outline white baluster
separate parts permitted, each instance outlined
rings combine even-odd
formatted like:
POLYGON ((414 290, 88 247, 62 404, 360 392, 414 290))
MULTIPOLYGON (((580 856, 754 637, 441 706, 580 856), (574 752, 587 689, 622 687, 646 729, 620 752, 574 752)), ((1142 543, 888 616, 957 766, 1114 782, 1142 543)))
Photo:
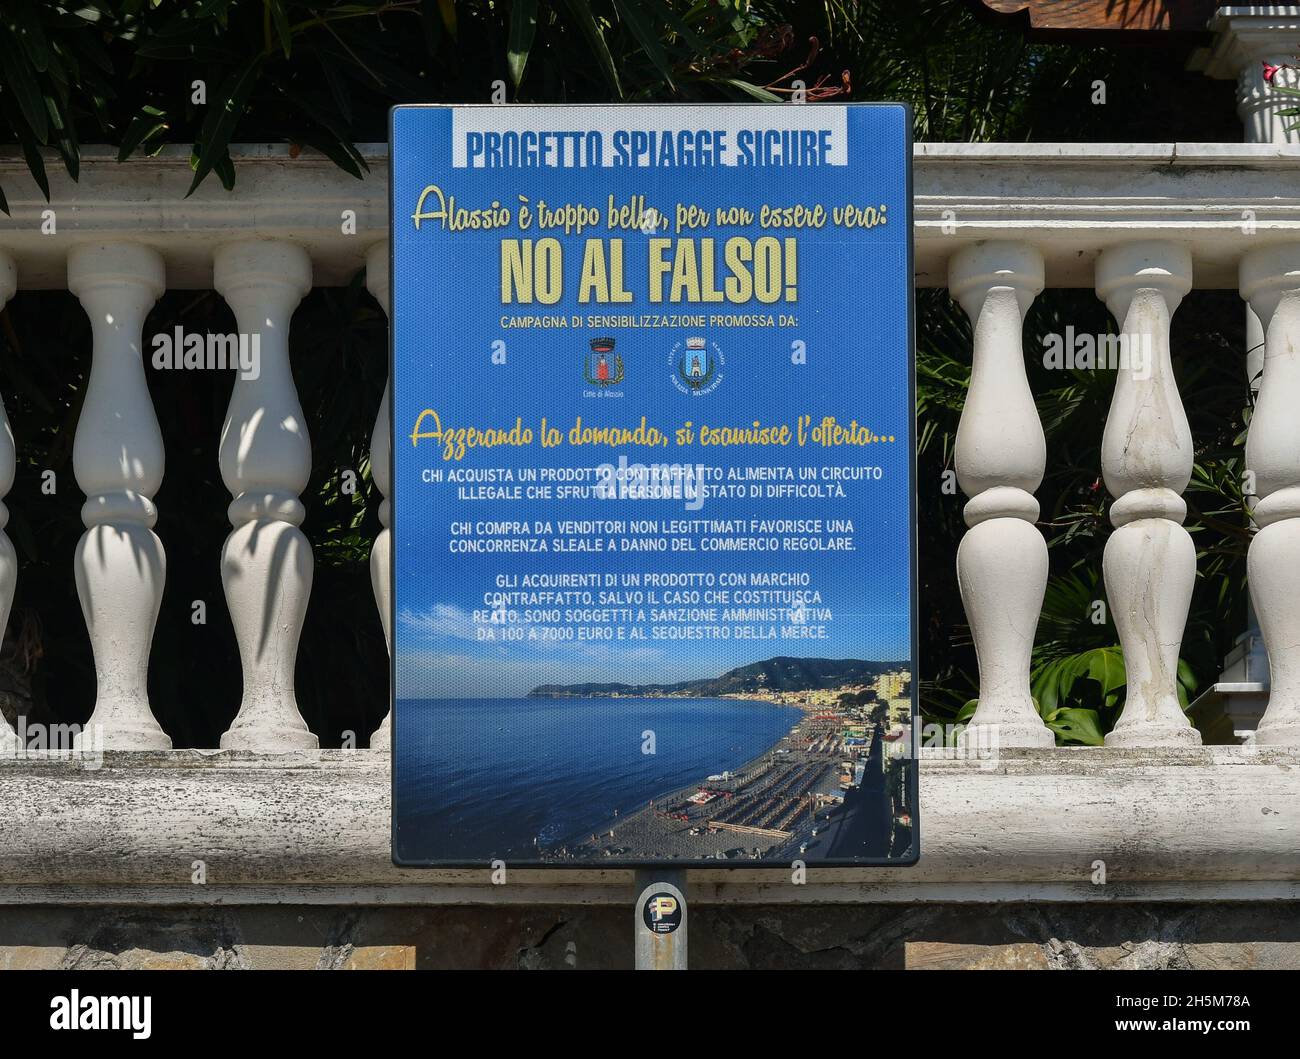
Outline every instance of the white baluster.
MULTIPOLYGON (((390 461, 391 441, 390 408, 391 380, 386 385, 373 429, 370 456, 371 475, 383 498, 378 512, 382 528, 376 537, 370 557, 370 570, 373 589, 390 656, 392 647, 390 621, 392 597, 390 560, 391 554, 390 524, 391 502, 388 498, 391 490, 390 461)), ((366 261, 368 289, 388 314, 390 310, 389 259, 387 242, 374 245, 368 253, 366 261)), ((387 752, 391 745, 391 710, 370 738, 370 748, 387 752)))
POLYGON ((214 285, 234 310, 242 340, 258 341, 257 373, 237 374, 221 438, 219 460, 223 480, 234 498, 227 511, 233 528, 224 546, 221 561, 222 580, 241 655, 244 688, 239 713, 219 743, 223 749, 282 751, 319 746, 298 711, 294 687, 295 662, 313 577, 312 546, 299 528, 306 511, 299 497, 308 482, 311 464, 310 439, 289 366, 288 333, 291 315, 311 285, 311 260, 296 244, 255 239, 221 247, 214 257, 214 285))
POLYGON ((1237 90, 1237 110, 1244 126, 1246 142, 1279 144, 1296 143, 1299 138, 1294 127, 1294 118, 1278 113, 1294 106, 1294 98, 1277 89, 1296 87, 1296 21, 1292 17, 1288 35, 1266 32, 1266 37, 1243 41, 1245 46, 1238 52, 1238 58, 1243 61, 1238 77, 1237 90), (1266 81, 1265 63, 1278 68, 1272 82, 1266 81))
POLYGON ((1186 248, 1162 241, 1146 241, 1104 250, 1096 266, 1097 291, 1119 323, 1129 362, 1120 368, 1103 436, 1101 457, 1105 484, 1114 498, 1109 515, 1115 528, 1104 550, 1103 570, 1112 616, 1119 634, 1127 676, 1126 702, 1115 728, 1104 738, 1107 746, 1200 745, 1200 735, 1185 717, 1177 696, 1177 665, 1196 572, 1195 548, 1183 525, 1187 507, 1181 496, 1190 481, 1193 465, 1192 437, 1173 374, 1170 353, 1170 321, 1175 310, 1192 285, 1192 261, 1186 248))
MULTIPOLYGON (((1294 119, 1281 113, 1295 105, 1295 98, 1286 92, 1297 87, 1296 61, 1296 43, 1300 26, 1294 6, 1274 5, 1221 5, 1208 26, 1216 35, 1204 69, 1209 77, 1237 80, 1237 111, 1244 129, 1246 143, 1293 144, 1300 140, 1300 130, 1293 129, 1294 119), (1277 68, 1273 77, 1266 81, 1265 63, 1277 68)), ((1259 389, 1264 357, 1264 328, 1255 310, 1247 304, 1245 336, 1247 382, 1252 402, 1259 389)), ((1251 600, 1247 603, 1246 633, 1236 641, 1260 640, 1260 623, 1251 600)), ((1253 509, 1259 498, 1248 494, 1242 497, 1249 508, 1253 509)), ((1248 680, 1255 680, 1253 656, 1247 664, 1248 680)))
POLYGON ((76 481, 87 497, 81 513, 86 532, 78 543, 74 560, 75 578, 95 662, 97 690, 94 712, 73 745, 81 747, 85 735, 92 745, 112 749, 170 749, 171 741, 152 715, 147 688, 149 654, 165 581, 165 552, 152 528, 158 519, 153 499, 164 475, 164 446, 146 383, 142 355, 142 329, 146 315, 165 288, 165 266, 159 253, 132 242, 78 245, 68 256, 68 287, 79 299, 92 322, 93 358, 88 385, 75 436, 73 458, 76 481))
POLYGON ((1225 4, 1221 4, 1207 26, 1216 34, 1203 63, 1204 73, 1216 79, 1236 79, 1237 111, 1244 125, 1246 143, 1297 143, 1297 134, 1289 128, 1293 121, 1278 112, 1294 105, 1294 99, 1277 89, 1296 85, 1294 71, 1283 68, 1271 82, 1265 80, 1264 63, 1279 67, 1295 66, 1300 24, 1295 6, 1286 4, 1225 4))
POLYGON ((1253 536, 1248 553, 1248 584, 1269 658, 1271 679, 1268 706, 1253 739, 1258 744, 1300 745, 1300 486, 1300 328, 1300 245, 1283 245, 1252 251, 1243 258, 1240 268, 1240 290, 1259 317, 1266 333, 1262 380, 1246 443, 1246 468, 1253 473, 1258 501, 1253 512, 1259 531, 1253 536))
MULTIPOLYGON (((17 572, 17 559, 14 547, 4 530, 8 520, 8 510, 4 500, 13 485, 16 465, 16 453, 14 439, 2 398, 0 398, 0 640, 5 632, 16 588, 17 572)), ((17 271, 13 259, 0 251, 0 309, 13 296, 17 288, 17 271)), ((10 753, 20 748, 18 736, 4 718, 0 715, 0 753, 10 753)))
POLYGON ((974 639, 980 677, 978 706, 961 740, 968 746, 1054 746, 1054 735, 1041 719, 1030 695, 1031 654, 1048 574, 1047 545, 1035 525, 1040 507, 1032 494, 1043 478, 1046 443, 1026 375, 1022 347, 1023 317, 1044 284, 1044 260, 1035 248, 1015 242, 993 242, 964 249, 950 262, 949 287, 975 326, 972 374, 956 438, 955 461, 959 484, 969 498, 963 513, 969 529, 957 549, 958 585, 974 639))

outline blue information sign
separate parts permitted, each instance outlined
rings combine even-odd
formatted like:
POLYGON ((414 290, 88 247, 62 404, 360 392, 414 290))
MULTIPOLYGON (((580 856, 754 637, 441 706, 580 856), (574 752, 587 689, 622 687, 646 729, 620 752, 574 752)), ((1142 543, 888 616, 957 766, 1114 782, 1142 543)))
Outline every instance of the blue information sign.
POLYGON ((915 601, 910 114, 901 104, 682 106, 407 106, 392 112, 394 859, 402 865, 728 865, 912 863, 918 855, 914 718, 915 601))

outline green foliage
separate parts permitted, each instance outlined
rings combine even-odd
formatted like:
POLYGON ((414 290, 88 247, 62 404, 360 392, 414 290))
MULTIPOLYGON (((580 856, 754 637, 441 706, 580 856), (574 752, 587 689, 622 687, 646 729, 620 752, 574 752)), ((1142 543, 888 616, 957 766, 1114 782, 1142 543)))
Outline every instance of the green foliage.
MULTIPOLYGON (((1036 667, 1030 689, 1043 720, 1058 735, 1059 742, 1101 745, 1104 734, 1113 728, 1124 699, 1126 675, 1122 652, 1118 646, 1106 646, 1042 662, 1036 667)), ((1186 709, 1190 693, 1195 691, 1198 682, 1185 662, 1179 664, 1177 687, 1180 702, 1186 709)))
MULTIPOLYGON (((33 177, 48 199, 49 191, 42 146, 53 146, 71 178, 76 180, 79 170, 78 126, 90 124, 105 132, 110 125, 109 106, 116 94, 112 82, 113 66, 98 29, 109 16, 110 3, 93 0, 70 5, 29 0, 6 0, 0 7, 0 118, 21 147, 33 177)), ((0 208, 8 214, 8 202, 0 188, 0 208)))
POLYGON ((386 139, 386 110, 396 102, 487 101, 493 79, 508 82, 517 101, 777 99, 782 91, 773 61, 794 44, 787 27, 766 17, 748 0, 555 0, 465 0, 362 0, 347 4, 305 0, 140 0, 52 3, 35 0, 5 0, 0 25, 0 118, 26 153, 30 168, 48 199, 41 148, 52 144, 75 180, 81 135, 118 143, 120 158, 155 152, 168 142, 192 142, 193 191, 212 173, 229 189, 237 178, 229 144, 277 139, 316 149, 359 178, 368 168, 355 143, 386 139), (766 69, 767 84, 751 81, 746 72, 766 69))

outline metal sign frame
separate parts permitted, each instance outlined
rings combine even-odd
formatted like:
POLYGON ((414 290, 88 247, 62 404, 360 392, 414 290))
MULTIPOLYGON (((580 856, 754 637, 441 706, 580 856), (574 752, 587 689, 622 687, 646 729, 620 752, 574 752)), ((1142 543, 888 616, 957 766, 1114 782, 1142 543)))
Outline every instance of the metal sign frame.
MULTIPOLYGON (((398 545, 402 531, 398 494, 402 487, 397 475, 397 448, 405 434, 396 419, 399 407, 395 389, 390 411, 393 442, 390 451, 392 549, 389 560, 392 591, 390 673, 390 701, 392 712, 392 834, 394 863, 400 867, 446 869, 480 868, 500 862, 480 857, 427 859, 403 857, 398 854, 398 770, 396 764, 403 737, 397 693, 398 545)), ((906 416, 909 458, 908 529, 910 619, 911 735, 913 748, 918 745, 920 716, 916 672, 919 655, 916 468, 916 375, 915 364, 916 316, 914 283, 907 282, 907 391, 912 414, 906 416)), ((545 861, 526 859, 508 861, 510 868, 560 870, 638 869, 638 878, 644 870, 713 869, 769 869, 787 863, 783 860, 732 861, 715 859, 619 859, 545 861)), ((393 127, 397 112, 415 109, 481 109, 504 111, 521 108, 507 104, 416 104, 391 107, 389 115, 390 180, 389 184, 391 307, 389 335, 389 377, 395 388, 398 376, 396 358, 399 307, 396 277, 397 241, 394 227, 399 217, 393 127)), ((816 869, 913 866, 920 858, 921 840, 919 805, 919 759, 914 750, 907 757, 906 800, 911 812, 911 846, 907 858, 811 859, 806 866, 816 869)), ((909 281, 914 274, 912 130, 912 109, 905 103, 785 104, 791 106, 862 108, 891 107, 904 111, 906 265, 909 281)), ((583 111, 616 109, 625 111, 644 108, 696 110, 773 109, 773 104, 717 103, 639 104, 551 105, 557 110, 583 111)), ((684 953, 685 927, 679 940, 684 953)))

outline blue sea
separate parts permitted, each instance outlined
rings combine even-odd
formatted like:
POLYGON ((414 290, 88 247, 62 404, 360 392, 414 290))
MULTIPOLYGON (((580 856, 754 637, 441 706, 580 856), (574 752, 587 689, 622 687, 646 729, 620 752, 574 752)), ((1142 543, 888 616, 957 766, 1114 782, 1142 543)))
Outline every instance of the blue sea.
POLYGON ((766 703, 716 699, 536 699, 494 700, 400 700, 396 715, 394 817, 397 822, 395 850, 400 860, 525 860, 537 858, 539 849, 590 833, 610 817, 644 807, 650 799, 739 766, 763 753, 800 721, 800 710, 766 703), (645 731, 654 732, 655 754, 642 753, 645 731))

